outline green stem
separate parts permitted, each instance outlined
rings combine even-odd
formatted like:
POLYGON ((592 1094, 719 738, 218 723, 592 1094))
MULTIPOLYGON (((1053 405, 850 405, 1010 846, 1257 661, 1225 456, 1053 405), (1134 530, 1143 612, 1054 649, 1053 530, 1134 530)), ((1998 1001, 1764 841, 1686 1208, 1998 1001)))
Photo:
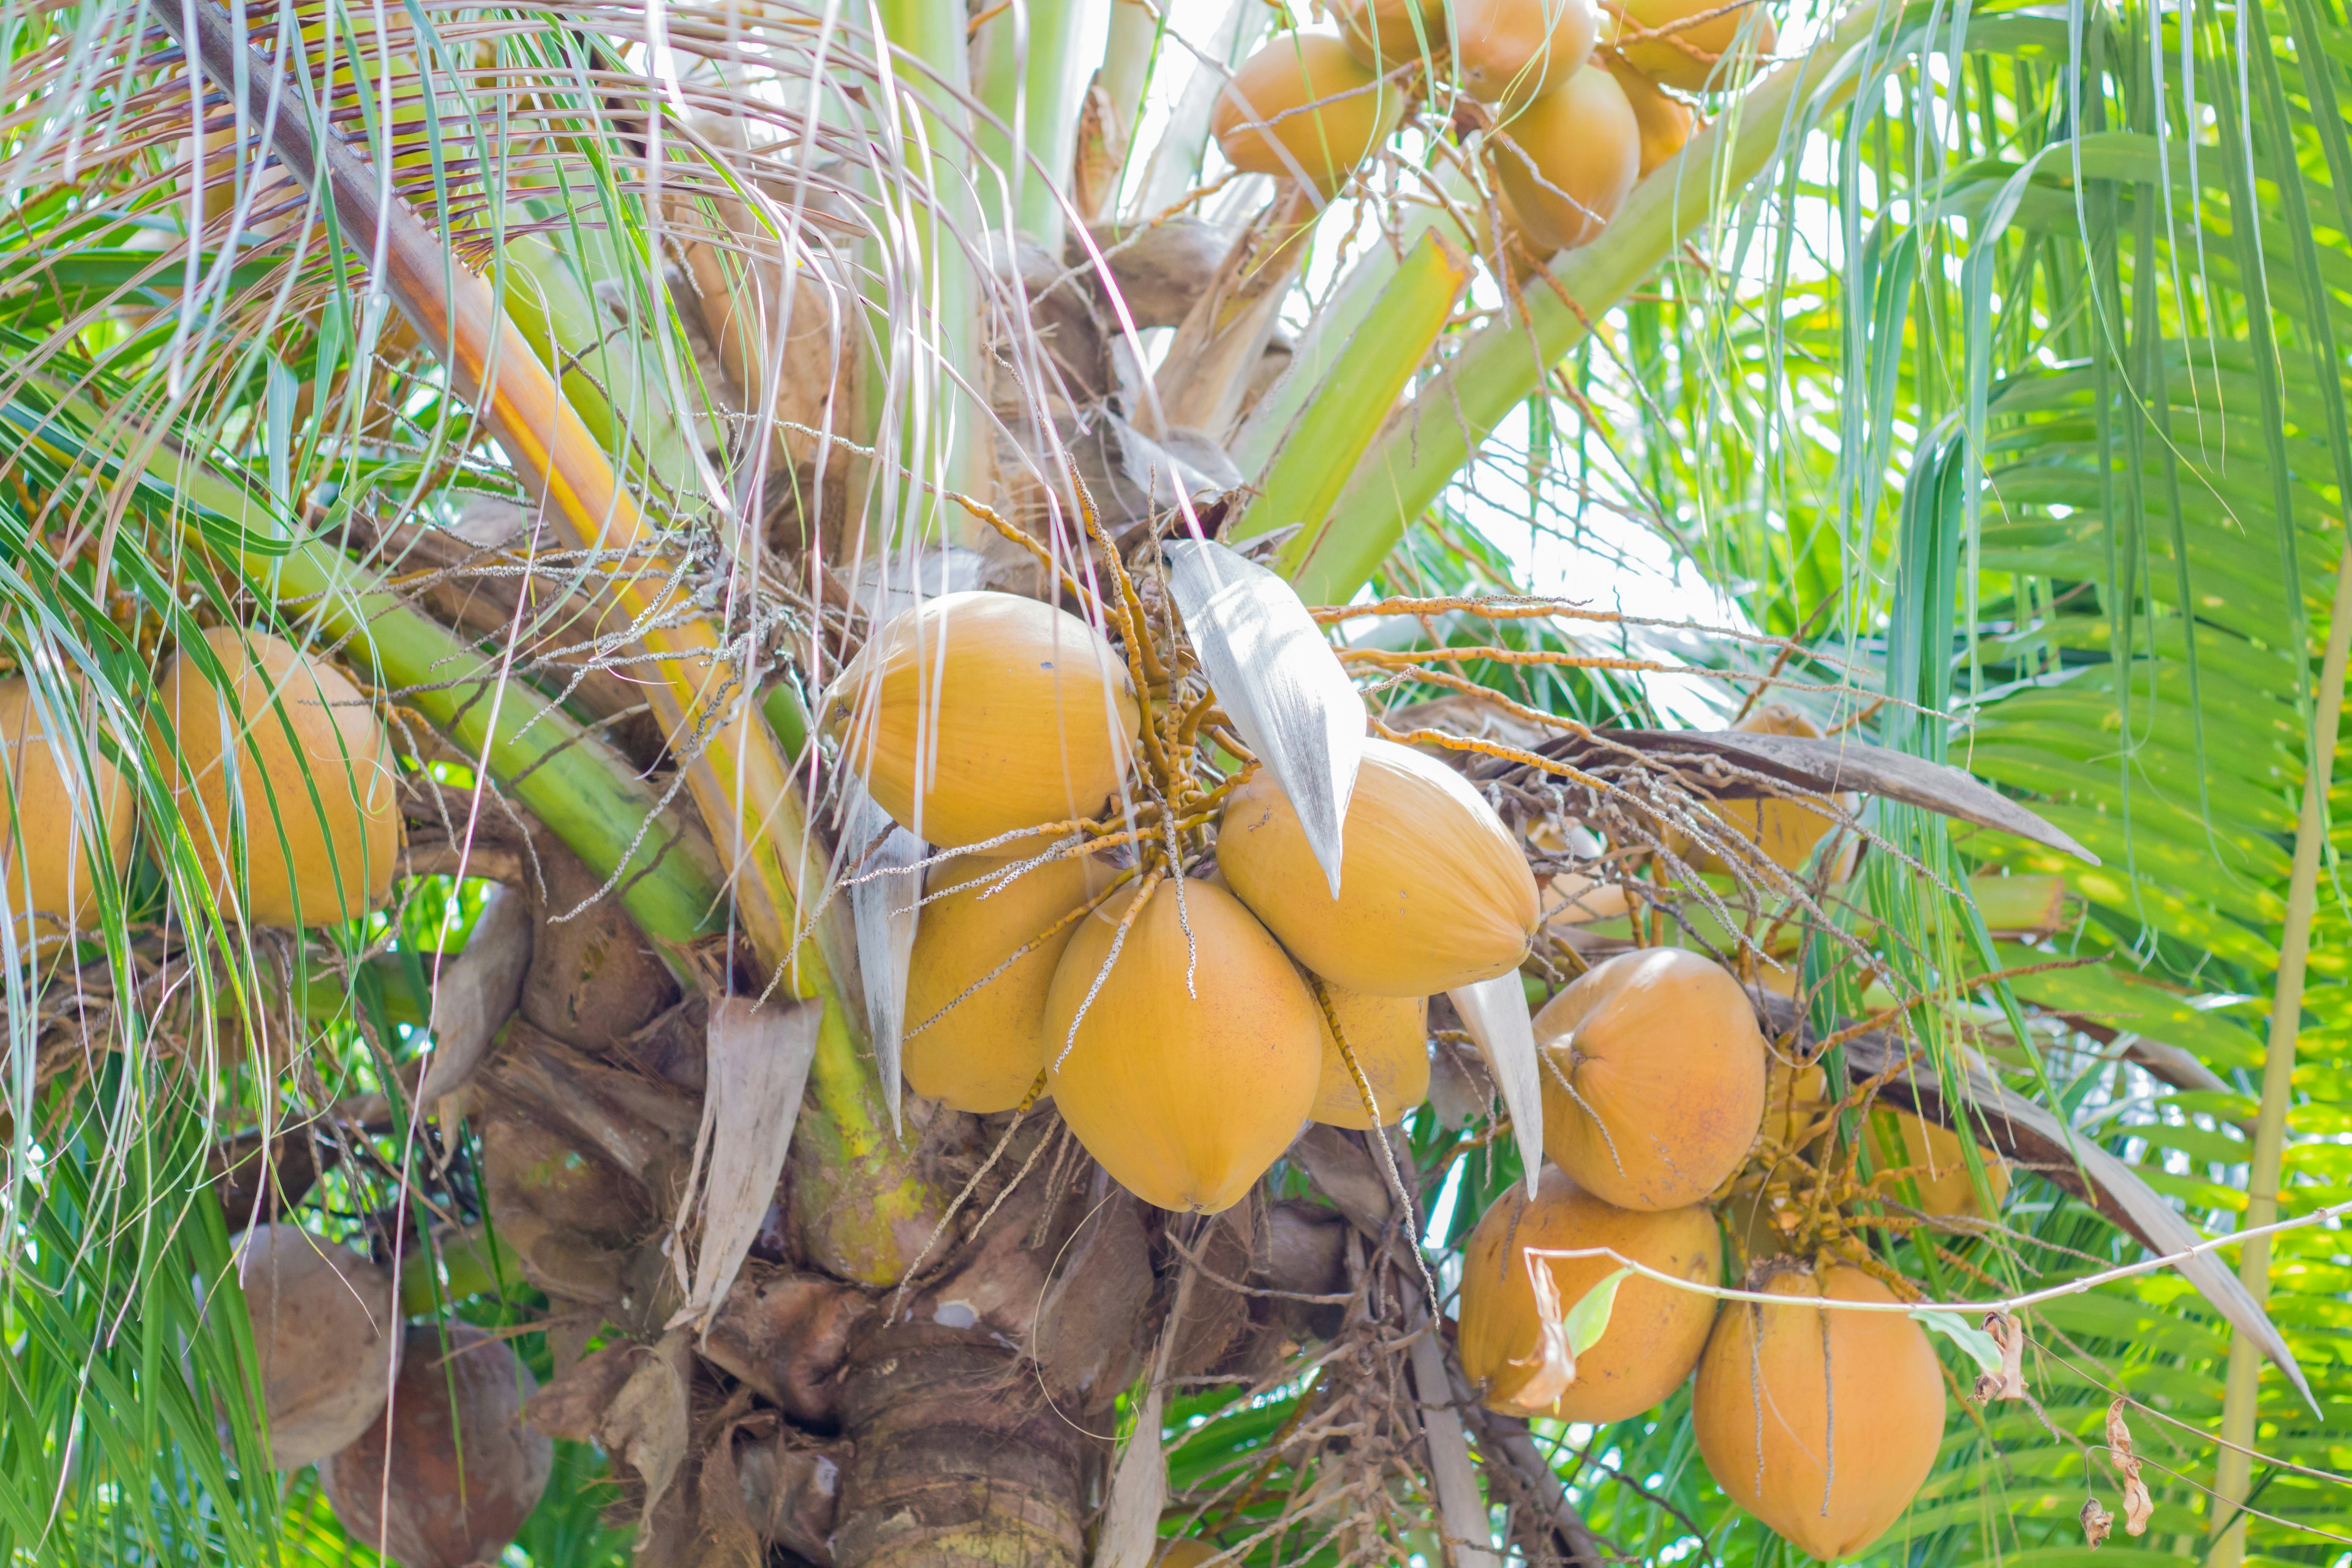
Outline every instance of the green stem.
POLYGON ((994 177, 1000 173, 1011 195, 1009 217, 1015 232, 1058 258, 1066 229, 1061 194, 1072 168, 1087 77, 1083 55, 1089 6, 1085 0, 1015 0, 980 26, 970 45, 974 92, 990 115, 975 126, 982 163, 977 176, 991 228, 1003 230, 1008 219, 994 177), (1018 128, 1023 144, 1017 155, 1011 132, 1018 128), (1019 24, 1024 22, 1027 37, 1019 37, 1019 24))
POLYGON ((1528 315, 1496 321, 1480 331, 1390 420, 1344 491, 1314 550, 1301 563, 1294 580, 1308 602, 1342 603, 1376 571, 1412 521, 1429 507, 1514 409, 1540 388, 1552 367, 1590 334, 1591 320, 1613 308, 1779 155, 1798 100, 1832 80, 1832 101, 1853 90, 1853 78, 1836 74, 1850 50, 1880 26, 1885 7, 1868 0, 1846 13, 1831 35, 1806 55, 1773 72, 1637 186, 1622 210, 1597 240, 1552 261, 1555 288, 1538 279, 1525 289, 1528 315))
POLYGON ((1365 312, 1360 331, 1349 335, 1328 371, 1298 409, 1296 421, 1259 476, 1256 493, 1233 533, 1244 539, 1300 522, 1304 529, 1282 547, 1276 568, 1289 575, 1313 553, 1331 506, 1408 381, 1444 327, 1472 272, 1471 258, 1433 230, 1417 244, 1365 312))
MULTIPOLYGON (((2296 1058, 2310 936, 2315 910, 2318 874, 2327 830, 2327 801, 2344 698, 2347 657, 2352 657, 2352 545, 2347 545, 2339 566, 2320 679, 2314 697, 2314 721, 2270 1022, 2261 1094, 2250 1152, 2244 1229, 2263 1227, 2276 1220, 2282 1180, 2285 1128, 2296 1058)), ((2231 1336, 2225 1382, 2212 1517, 2221 1527, 2207 1563, 2220 1568, 2238 1568, 2245 1554, 2246 1517, 2242 1507, 2248 1498, 2257 1426, 2262 1352, 2242 1331, 2231 1336)), ((2241 1259, 2240 1279, 2259 1308, 2268 1302, 2273 1240, 2263 1234, 2247 1239, 2241 1259)))

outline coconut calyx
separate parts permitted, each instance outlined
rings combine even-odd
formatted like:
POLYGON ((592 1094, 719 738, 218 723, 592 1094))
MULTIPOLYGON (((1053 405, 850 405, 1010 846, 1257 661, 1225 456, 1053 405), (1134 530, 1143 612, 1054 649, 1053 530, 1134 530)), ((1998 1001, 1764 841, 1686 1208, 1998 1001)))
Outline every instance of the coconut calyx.
POLYGON ((273 1466, 289 1470, 322 1460, 357 1438, 383 1410, 400 1349, 396 1286, 390 1272, 353 1249, 286 1224, 268 1224, 244 1230, 231 1244, 235 1270, 251 1327, 273 1466))
POLYGON ((894 822, 931 843, 952 848, 979 845, 1029 827, 1092 814, 1118 789, 1133 754, 1142 713, 1127 665, 1099 631, 1057 606, 1008 594, 973 591, 946 594, 902 612, 878 631, 829 687, 820 704, 820 730, 894 822))
POLYGON ((1891 1304, 1897 1299, 1884 1282, 1842 1263, 1822 1271, 1791 1258, 1763 1259, 1750 1270, 1748 1289, 1789 1299, 1787 1305, 1735 1303, 1720 1313, 1701 1362, 1691 1411, 1698 1447, 1711 1474, 1734 1501, 1818 1559, 1834 1562, 1874 1542, 1901 1516, 1934 1466, 1944 1429, 1946 1384, 1923 1327, 1905 1314, 1825 1310, 1816 1303, 1825 1299, 1891 1304))
POLYGON ((1704 1201, 1740 1167, 1755 1145, 1766 1106, 1767 1051, 1749 998, 1728 971, 1701 956, 1680 949, 1652 948, 1620 954, 1589 970, 1536 1015, 1533 1027, 1543 1065, 1544 1142, 1547 1154, 1581 1186, 1619 1207, 1671 1210, 1704 1201))
POLYGON ((463 1321, 410 1329, 388 1414, 320 1468, 320 1483, 339 1521, 353 1539, 372 1544, 380 1540, 403 1568, 465 1568, 495 1561, 520 1531, 544 1492, 552 1469, 552 1441, 523 1422, 522 1407, 538 1384, 507 1343, 463 1321))
POLYGON ((221 907, 257 925, 331 925, 375 909, 387 900, 402 843, 396 765, 388 737, 357 688, 334 667, 273 636, 225 626, 204 631, 201 643, 228 685, 218 688, 192 647, 173 658, 158 687, 158 716, 150 721, 150 744, 163 759, 199 867, 221 907))
POLYGON ((1014 1109, 1028 1097, 1046 1066, 1045 1005, 1056 967, 1079 926, 1076 912, 1105 888, 1111 874, 1089 858, 1075 856, 1015 871, 1021 859, 972 854, 940 862, 927 873, 926 898, 909 963, 902 1071, 910 1088, 957 1110, 987 1115, 1014 1109))
POLYGON ((1327 195, 1337 191, 1402 120, 1406 98, 1402 89, 1362 62, 1337 35, 1301 31, 1276 35, 1238 68, 1213 110, 1212 130, 1226 157, 1238 170, 1282 177, 1304 177, 1327 195))
POLYGON ((1289 957, 1235 897, 1204 881, 1163 882, 1116 898, 1086 918, 1062 956, 1048 994, 1045 1037, 1050 1089, 1067 1126, 1113 1178, 1145 1201, 1172 1211, 1221 1212, 1241 1199, 1298 1134, 1315 1100, 1321 1066, 1319 1010, 1289 957))
MULTIPOLYGON (((1621 1210, 1587 1193, 1557 1166, 1546 1166, 1532 1201, 1515 1184, 1483 1215, 1464 1252, 1459 1337, 1465 1372, 1498 1413, 1598 1423, 1623 1419, 1652 1408, 1669 1395, 1696 1365, 1716 1315, 1715 1299, 1636 1276, 1622 1281, 1602 1338, 1575 1358, 1574 1379, 1554 1403, 1534 1408, 1525 1402, 1537 1373, 1539 1320, 1527 1250, 1603 1247, 1668 1274, 1711 1286, 1721 1274, 1722 1240, 1713 1214, 1703 1205, 1654 1212, 1621 1210)), ((1571 1308, 1620 1265, 1605 1257, 1541 1260, 1551 1274, 1562 1309, 1571 1308)))
POLYGON ((1368 739, 1343 826, 1340 893, 1334 899, 1295 811, 1278 784, 1262 771, 1237 788, 1222 815, 1216 847, 1218 864, 1234 891, 1300 962, 1330 983, 1372 996, 1425 996, 1511 973, 1524 961, 1541 916, 1541 899, 1519 844, 1481 796, 1454 770, 1411 748, 1368 739))

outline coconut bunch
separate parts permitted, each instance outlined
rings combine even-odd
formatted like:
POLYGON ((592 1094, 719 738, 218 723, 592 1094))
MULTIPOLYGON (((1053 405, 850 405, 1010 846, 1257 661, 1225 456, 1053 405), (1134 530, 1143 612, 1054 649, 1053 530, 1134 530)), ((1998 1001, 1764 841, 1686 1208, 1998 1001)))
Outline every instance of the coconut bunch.
POLYGON ((1337 32, 1305 30, 1278 34, 1241 65, 1218 102, 1212 129, 1236 170, 1297 179, 1330 195, 1396 128, 1426 84, 1447 84, 1487 108, 1485 153, 1503 216, 1530 255, 1539 258, 1591 242, 1616 216, 1635 184, 1686 143, 1696 125, 1693 107, 1682 97, 1734 86, 1776 43, 1770 17, 1752 3, 1717 4, 1712 0, 1648 0, 1602 6, 1591 0, 1362 0, 1344 10, 1337 32))
MULTIPOLYGON (((1235 732, 1186 641, 1123 609, 1096 624, 1049 604, 987 592, 949 595, 904 612, 878 629, 828 689, 821 719, 836 761, 900 826, 933 846, 908 966, 904 1077, 915 1089, 961 1111, 1004 1112, 1049 1096, 1088 1152, 1129 1191, 1167 1210, 1218 1212, 1239 1201, 1310 1121, 1359 1129, 1395 1122, 1428 1092, 1427 997, 1514 973, 1528 954, 1540 901, 1521 845, 1455 770, 1412 748, 1368 738, 1347 809, 1336 892, 1286 793, 1235 732)), ((1110 603, 1140 605, 1130 584, 1110 603)))
POLYGON ((1464 1370, 1494 1411, 1605 1425, 1652 1411, 1696 1373, 1692 1418, 1702 1455, 1719 1484, 1746 1509, 1811 1554, 1831 1561, 1866 1548, 1901 1515, 1933 1465, 1945 1423, 1944 1375, 1921 1326, 1904 1315, 1824 1310, 1822 1300, 1892 1303, 1903 1283, 1859 1247, 1753 1249, 1744 1244, 1741 1176, 1828 1135, 1820 1071, 1771 1062, 1748 996, 1729 971, 1688 951, 1653 948, 1620 954, 1579 977, 1535 1017, 1545 1075, 1545 1165, 1532 1197, 1513 1188, 1483 1215, 1465 1251, 1458 1330, 1464 1370), (1627 1262, 1656 1272, 1622 1278, 1597 1339, 1570 1349, 1563 1315, 1627 1262), (1722 1303, 1706 1290, 1725 1281, 1728 1227, 1736 1282, 1776 1299, 1771 1304, 1722 1303))

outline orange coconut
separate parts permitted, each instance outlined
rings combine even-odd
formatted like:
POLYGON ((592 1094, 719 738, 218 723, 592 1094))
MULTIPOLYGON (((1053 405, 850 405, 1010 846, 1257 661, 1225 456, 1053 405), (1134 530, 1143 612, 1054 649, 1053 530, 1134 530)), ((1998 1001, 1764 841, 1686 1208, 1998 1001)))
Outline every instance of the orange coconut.
POLYGON ((1364 66, 1389 71, 1402 63, 1444 55, 1450 44, 1444 0, 1365 0, 1365 4, 1343 5, 1339 9, 1340 36, 1349 51, 1364 66))
MULTIPOLYGON (((1378 1106, 1381 1125, 1391 1125, 1427 1098, 1430 1077, 1426 998, 1371 996, 1332 985, 1327 987, 1342 1031, 1378 1106)), ((1320 1076, 1311 1119, 1323 1124, 1365 1131, 1376 1125, 1327 1021, 1323 1019, 1320 1076)))
POLYGON ((158 689, 158 717, 150 723, 150 743, 163 761, 199 867, 222 908, 257 925, 330 925, 374 909, 387 900, 401 845, 396 767, 388 737, 359 691, 339 670, 273 636, 217 626, 201 637, 228 683, 216 688, 191 649, 183 649, 166 671, 158 689))
POLYGON ((1818 1279, 1810 1267, 1782 1258, 1763 1262, 1751 1276, 1751 1288, 1790 1300, 1788 1305, 1726 1303, 1702 1359, 1692 1409, 1697 1445, 1712 1476, 1736 1501, 1790 1542, 1818 1558, 1831 1562, 1858 1552, 1880 1537, 1905 1510, 1935 1463, 1944 1428, 1945 1388, 1937 1360, 1920 1324, 1899 1313, 1826 1310, 1814 1304, 1823 1299, 1884 1303, 1895 1299, 1885 1285, 1863 1271, 1839 1264, 1818 1279))
POLYGON ((1238 788, 1223 812, 1216 846, 1219 865, 1236 894, 1302 963, 1331 983, 1372 995, 1423 996, 1511 973, 1525 958, 1541 913, 1538 890, 1517 843, 1481 796, 1451 768, 1409 747, 1369 739, 1343 826, 1341 888, 1335 900, 1290 802, 1264 769, 1238 788))
POLYGON ((1607 70, 1580 69, 1553 90, 1527 104, 1500 126, 1494 139, 1493 160, 1505 214, 1537 253, 1545 255, 1589 243, 1613 219, 1639 176, 1641 142, 1640 125, 1622 89, 1607 70))
MULTIPOLYGON (((1714 814, 1727 828, 1756 847, 1759 852, 1781 869, 1794 871, 1805 866, 1822 839, 1838 825, 1826 805, 1792 798, 1753 798, 1722 801, 1713 807, 1714 814)), ((1820 739, 1824 732, 1808 717, 1783 704, 1768 704, 1751 712, 1732 729, 1736 732, 1820 739)), ((1690 858, 1700 870, 1720 872, 1729 869, 1719 857, 1709 851, 1690 858)), ((1849 816, 1859 807, 1859 796, 1846 793, 1838 801, 1849 816)), ((1842 868, 1832 873, 1833 881, 1851 872, 1850 852, 1842 868)), ((1677 842, 1676 854, 1689 853, 1677 842)))
POLYGON ((1244 172, 1305 178, 1328 193, 1337 190, 1402 120, 1404 92, 1356 58, 1339 37, 1308 31, 1276 34, 1239 67, 1213 108, 1211 128, 1229 162, 1244 172))
POLYGON ((1545 1152, 1582 1186, 1621 1208, 1675 1209, 1704 1200, 1744 1162, 1756 1142, 1765 1104, 1766 1051, 1751 1004, 1730 973, 1699 955, 1677 949, 1645 949, 1618 955, 1590 971, 1545 1005, 1533 1021, 1544 1064, 1543 1093, 1545 1152))
POLYGON ((1141 713, 1127 666, 1107 640, 1086 622, 1050 605, 1006 594, 960 591, 902 612, 877 633, 830 688, 822 705, 824 732, 839 745, 843 761, 896 822, 930 842, 951 847, 978 844, 1018 829, 1095 813, 1117 789, 1129 764, 1141 713))
POLYGON ((396 1289, 391 1272, 350 1247, 322 1239, 291 1225, 259 1225, 241 1233, 231 1245, 235 1273, 248 1314, 273 1464, 282 1469, 317 1463, 355 1440, 383 1411, 392 1382, 399 1338, 396 1289))
MULTIPOLYGON (((1897 1158, 1910 1172, 1909 1180, 1916 1184, 1920 1211, 1935 1216, 1981 1219, 1990 1217, 1979 1197, 1958 1136, 1949 1129, 1906 1111, 1889 1110, 1873 1116, 1879 1134, 1879 1158, 1897 1158)), ((1979 1146, 1995 1214, 2005 1198, 2011 1184, 2010 1171, 1997 1152, 1979 1146)))
POLYGON ((93 743, 84 750, 67 729, 41 711, 28 679, 0 679, 0 908, 13 915, 18 942, 45 945, 73 932, 89 932, 97 916, 100 868, 96 846, 101 836, 109 848, 109 865, 119 871, 129 858, 135 823, 134 798, 130 785, 93 743))
POLYGON ((1059 923, 1086 902, 1103 880, 1094 863, 1081 857, 1033 867, 1009 881, 995 880, 1020 860, 969 854, 929 869, 926 888, 936 896, 923 906, 909 962, 902 1071, 911 1088, 958 1110, 982 1114, 1012 1110, 1024 1099, 1045 1066, 1045 1019, 1046 999, 1057 964, 1076 929, 1076 922, 1059 923))
POLYGON ((1065 951, 1047 997, 1045 1039, 1051 1090, 1066 1123, 1114 1178, 1144 1200, 1174 1211, 1221 1212, 1240 1199, 1297 1135, 1315 1102, 1321 1058, 1319 1009, 1288 956, 1236 898, 1203 881, 1187 883, 1166 883, 1155 886, 1133 921, 1114 962, 1109 962, 1118 925, 1137 896, 1124 893, 1086 918, 1065 951))
MULTIPOLYGON (((1715 1299, 1637 1276, 1621 1282, 1606 1331, 1596 1343, 1577 1357, 1574 1380, 1554 1405, 1531 1409, 1518 1401, 1534 1371, 1539 1323, 1526 1251, 1607 1247, 1627 1259, 1699 1284, 1714 1285, 1721 1270, 1721 1240, 1715 1218, 1703 1205, 1645 1213, 1616 1208, 1579 1187, 1566 1173, 1547 1165, 1532 1201, 1516 1183, 1483 1215, 1465 1247, 1461 1288, 1460 1342, 1465 1372, 1497 1412, 1585 1422, 1614 1422, 1652 1408, 1674 1391, 1696 1365, 1716 1313, 1715 1299)), ((1546 1259, 1565 1310, 1621 1265, 1607 1257, 1546 1259)))
POLYGON ((1612 49, 1599 58, 1625 94, 1640 131, 1639 174, 1643 177, 1680 151, 1695 132, 1695 116, 1688 106, 1668 94, 1612 49))
POLYGON ((1586 65, 1600 32, 1600 11, 1592 0, 1454 0, 1454 61, 1464 90, 1485 101, 1523 105, 1565 83, 1586 65))
POLYGON ((1662 85, 1685 91, 1722 90, 1777 47, 1777 33, 1771 16, 1762 5, 1727 5, 1723 0, 1626 0, 1612 31, 1612 41, 1633 68, 1662 85))

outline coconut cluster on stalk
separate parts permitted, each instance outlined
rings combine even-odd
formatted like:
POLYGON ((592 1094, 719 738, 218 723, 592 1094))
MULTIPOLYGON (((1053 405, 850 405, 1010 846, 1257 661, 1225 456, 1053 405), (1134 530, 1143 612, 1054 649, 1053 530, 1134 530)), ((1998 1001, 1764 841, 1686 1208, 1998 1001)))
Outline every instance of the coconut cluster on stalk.
POLYGON ((1773 20, 1756 0, 1634 0, 1622 5, 1606 0, 1357 0, 1339 8, 1337 31, 1305 29, 1277 34, 1238 67, 1219 100, 1211 129, 1235 170, 1297 180, 1328 196, 1339 190, 1423 98, 1453 94, 1481 106, 1467 122, 1486 126, 1481 150, 1502 216, 1531 260, 1591 243, 1616 216, 1637 182, 1684 147, 1698 123, 1691 98, 1736 88, 1776 46, 1773 20))

